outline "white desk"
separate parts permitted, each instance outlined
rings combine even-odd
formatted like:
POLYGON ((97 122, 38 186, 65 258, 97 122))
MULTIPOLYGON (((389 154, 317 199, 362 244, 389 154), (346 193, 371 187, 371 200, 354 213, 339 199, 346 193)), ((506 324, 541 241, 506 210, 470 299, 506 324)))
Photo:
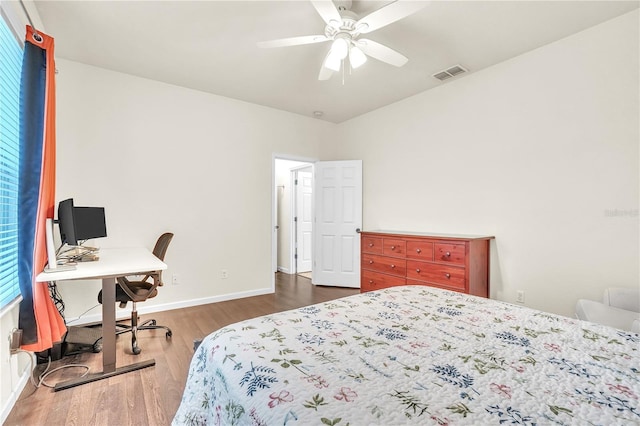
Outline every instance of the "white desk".
POLYGON ((111 249, 102 249, 98 252, 99 260, 91 262, 78 263, 76 269, 57 272, 42 272, 36 277, 36 281, 41 282, 71 280, 102 279, 102 298, 103 372, 56 384, 55 389, 57 391, 155 365, 154 359, 116 368, 116 330, 115 311, 116 277, 127 275, 136 275, 151 271, 165 270, 168 266, 145 248, 115 248, 111 249))

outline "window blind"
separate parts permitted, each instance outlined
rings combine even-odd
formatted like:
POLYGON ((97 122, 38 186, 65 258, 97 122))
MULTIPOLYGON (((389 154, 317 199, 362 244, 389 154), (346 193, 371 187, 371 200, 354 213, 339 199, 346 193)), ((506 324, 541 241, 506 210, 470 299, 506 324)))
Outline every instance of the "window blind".
POLYGON ((19 137, 19 108, 22 55, 22 48, 3 17, 0 17, 0 80, 0 310, 20 295, 19 289, 17 261, 18 249, 18 217, 17 213, 18 197, 19 137))

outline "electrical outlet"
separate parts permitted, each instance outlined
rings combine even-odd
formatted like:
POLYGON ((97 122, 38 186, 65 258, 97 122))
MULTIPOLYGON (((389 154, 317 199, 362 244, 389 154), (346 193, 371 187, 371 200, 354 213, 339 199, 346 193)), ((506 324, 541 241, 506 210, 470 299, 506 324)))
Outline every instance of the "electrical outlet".
POLYGON ((172 277, 172 284, 174 285, 178 285, 180 282, 179 275, 177 274, 173 274, 172 277))
POLYGON ((516 294, 516 302, 519 303, 524 304, 525 302, 525 295, 524 291, 520 290, 518 290, 516 294))
POLYGON ((228 272, 228 270, 224 269, 222 269, 221 272, 221 279, 227 279, 229 275, 228 272))

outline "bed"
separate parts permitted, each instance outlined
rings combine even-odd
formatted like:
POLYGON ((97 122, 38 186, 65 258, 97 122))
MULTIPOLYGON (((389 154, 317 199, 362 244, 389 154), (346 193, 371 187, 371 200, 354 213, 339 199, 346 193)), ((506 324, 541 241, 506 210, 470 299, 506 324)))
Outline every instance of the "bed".
POLYGON ((401 286, 357 295, 245 321, 222 328, 205 338, 194 355, 180 406, 172 424, 247 425, 429 425, 484 424, 640 425, 640 335, 547 313, 520 306, 424 286, 401 286))

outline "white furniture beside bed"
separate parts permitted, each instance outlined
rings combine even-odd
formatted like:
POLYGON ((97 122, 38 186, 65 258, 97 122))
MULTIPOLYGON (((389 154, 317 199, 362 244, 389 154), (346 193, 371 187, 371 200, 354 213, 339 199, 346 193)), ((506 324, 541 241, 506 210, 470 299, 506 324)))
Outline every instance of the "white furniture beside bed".
POLYGON ((640 421, 640 335, 489 299, 420 285, 392 287, 249 320, 227 326, 206 337, 193 356, 181 403, 172 424, 277 425, 492 425, 504 424, 543 425, 637 425, 640 421))
POLYGON ((489 298, 489 247, 492 236, 479 236, 388 231, 368 231, 361 233, 361 291, 369 291, 398 285, 413 284, 427 285, 489 298))
POLYGON ((605 290, 603 294, 602 302, 585 299, 579 299, 576 305, 576 316, 580 319, 621 329, 640 333, 640 288, 634 288, 612 287, 605 290))
MULTIPOLYGON (((79 262, 75 269, 41 273, 35 278, 39 282, 100 279, 102 283, 102 322, 103 348, 102 352, 103 366, 103 372, 88 375, 80 378, 60 383, 55 386, 56 391, 95 381, 155 365, 156 360, 152 359, 125 366, 116 367, 116 320, 115 311, 116 277, 127 275, 143 274, 147 272, 165 270, 168 266, 146 248, 111 248, 99 250, 99 260, 91 262, 79 262)), ((82 291, 82 287, 78 287, 78 291, 82 291)))

